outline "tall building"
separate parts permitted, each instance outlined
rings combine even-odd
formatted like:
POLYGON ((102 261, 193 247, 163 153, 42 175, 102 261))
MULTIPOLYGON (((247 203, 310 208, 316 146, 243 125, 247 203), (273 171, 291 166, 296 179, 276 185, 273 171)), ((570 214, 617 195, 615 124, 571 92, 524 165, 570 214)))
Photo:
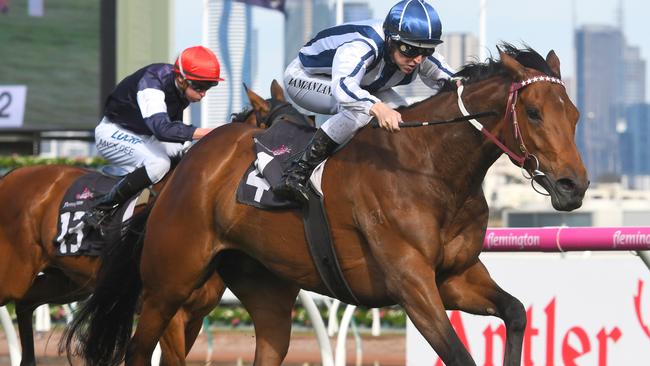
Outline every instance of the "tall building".
POLYGON ((641 103, 645 103, 646 99, 646 61, 641 58, 640 48, 633 46, 626 46, 623 55, 624 68, 623 101, 624 105, 629 105, 641 103))
MULTIPOLYGON (((443 43, 437 47, 436 52, 441 54, 447 62, 454 70, 458 70, 465 64, 471 61, 477 61, 479 56, 479 45, 478 38, 472 34, 466 33, 443 33, 442 39, 443 43)), ((423 83, 419 77, 414 82, 408 85, 396 87, 397 91, 406 98, 409 103, 421 100, 427 97, 431 96, 432 92, 430 88, 423 83)))
POLYGON ((650 104, 643 103, 639 103, 627 107, 625 111, 625 117, 626 125, 625 130, 619 135, 620 141, 621 169, 622 170, 623 180, 627 187, 633 189, 650 189, 650 149, 647 148, 650 143, 650 104))
POLYGON ((221 77, 225 79, 218 87, 210 89, 203 100, 201 111, 201 119, 203 127, 215 127, 229 121, 231 114, 241 111, 248 102, 242 83, 252 85, 252 47, 253 43, 252 12, 251 6, 238 1, 228 0, 208 0, 205 9, 204 43, 215 52, 221 63, 221 77))
POLYGON ((366 1, 347 1, 343 3, 343 22, 345 23, 371 19, 373 18, 373 14, 372 10, 369 5, 366 1))
POLYGON ((286 0, 285 7, 285 12, 286 16, 285 23, 285 54, 284 61, 286 67, 297 55, 300 48, 320 31, 334 25, 335 21, 334 12, 330 5, 328 0, 286 0))
POLYGON ((607 26, 585 26, 575 32, 577 84, 577 107, 581 112, 581 116, 577 131, 576 140, 589 174, 592 181, 598 181, 620 173, 618 140, 616 126, 622 113, 621 108, 623 104, 623 62, 624 38, 619 28, 607 26))
POLYGON ((479 59, 479 40, 475 35, 468 33, 443 33, 442 39, 443 43, 437 47, 437 51, 443 55, 450 66, 456 70, 459 70, 462 66, 471 61, 471 62, 484 61, 479 59))

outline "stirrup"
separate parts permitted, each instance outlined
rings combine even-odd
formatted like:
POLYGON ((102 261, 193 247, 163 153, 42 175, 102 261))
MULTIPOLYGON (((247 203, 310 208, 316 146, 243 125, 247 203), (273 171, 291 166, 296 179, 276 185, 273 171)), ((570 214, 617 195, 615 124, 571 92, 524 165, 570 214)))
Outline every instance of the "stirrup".
POLYGON ((104 209, 93 208, 87 212, 82 221, 86 223, 87 225, 96 229, 100 229, 105 220, 111 216, 113 212, 117 209, 118 205, 113 207, 106 210, 104 209))
POLYGON ((297 183, 291 184, 284 182, 283 184, 277 187, 272 192, 279 198, 299 203, 301 205, 305 205, 308 200, 307 189, 306 185, 301 185, 297 183))

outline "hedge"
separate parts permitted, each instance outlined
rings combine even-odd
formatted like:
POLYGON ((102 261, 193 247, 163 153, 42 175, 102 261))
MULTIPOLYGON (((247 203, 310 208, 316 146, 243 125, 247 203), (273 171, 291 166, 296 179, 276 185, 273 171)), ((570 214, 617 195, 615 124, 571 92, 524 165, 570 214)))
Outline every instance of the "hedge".
POLYGON ((37 156, 30 156, 16 155, 4 156, 0 155, 0 176, 1 176, 14 169, 25 166, 42 165, 52 165, 57 164, 79 166, 90 168, 97 168, 108 163, 106 160, 100 157, 67 158, 63 157, 59 158, 45 158, 37 156))

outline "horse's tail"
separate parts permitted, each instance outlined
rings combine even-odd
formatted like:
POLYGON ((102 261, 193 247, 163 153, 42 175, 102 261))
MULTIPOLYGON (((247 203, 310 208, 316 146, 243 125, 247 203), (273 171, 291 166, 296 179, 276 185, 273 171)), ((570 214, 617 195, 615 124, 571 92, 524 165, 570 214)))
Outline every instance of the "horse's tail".
POLYGON ((67 327, 59 345, 59 352, 65 351, 69 360, 73 355, 83 357, 87 365, 118 365, 123 361, 131 335, 136 305, 142 286, 139 271, 139 265, 146 220, 150 211, 150 205, 142 211, 132 217, 118 242, 107 247, 101 257, 102 262, 97 275, 97 283, 93 294, 77 312, 72 323, 67 327))

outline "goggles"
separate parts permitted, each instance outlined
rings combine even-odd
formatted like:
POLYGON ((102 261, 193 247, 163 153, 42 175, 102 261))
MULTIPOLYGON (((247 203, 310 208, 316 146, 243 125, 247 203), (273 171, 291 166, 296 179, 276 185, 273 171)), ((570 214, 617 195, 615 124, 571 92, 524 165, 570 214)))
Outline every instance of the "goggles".
POLYGON ((435 47, 429 48, 423 48, 414 46, 401 42, 397 42, 397 48, 402 55, 409 58, 414 58, 420 55, 426 57, 433 55, 435 51, 435 47))
POLYGON ((205 92, 211 88, 217 85, 218 85, 218 81, 202 81, 186 79, 187 82, 190 87, 194 90, 198 92, 205 92))

